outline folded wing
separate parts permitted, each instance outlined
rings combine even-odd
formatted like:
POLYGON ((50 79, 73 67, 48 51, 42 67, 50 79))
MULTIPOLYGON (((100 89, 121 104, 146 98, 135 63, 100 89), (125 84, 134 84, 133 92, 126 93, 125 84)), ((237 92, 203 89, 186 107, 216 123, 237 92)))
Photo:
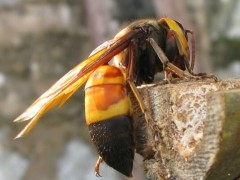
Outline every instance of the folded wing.
POLYGON ((114 56, 126 48, 129 44, 130 40, 134 38, 137 32, 133 31, 129 31, 125 36, 115 40, 108 41, 103 44, 99 50, 95 50, 93 55, 92 55, 87 59, 72 69, 60 79, 53 85, 34 102, 19 116, 13 121, 16 122, 30 121, 24 128, 16 137, 17 138, 22 137, 28 134, 43 114, 44 114, 52 108, 56 106, 61 106, 85 83, 92 72, 98 67, 109 62, 114 56))

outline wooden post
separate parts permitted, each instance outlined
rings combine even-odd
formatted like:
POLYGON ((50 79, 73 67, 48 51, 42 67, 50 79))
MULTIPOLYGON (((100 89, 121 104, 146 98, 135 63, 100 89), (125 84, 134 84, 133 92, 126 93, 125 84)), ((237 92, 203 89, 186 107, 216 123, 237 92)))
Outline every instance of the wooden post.
POLYGON ((150 122, 150 125, 156 125, 158 131, 154 132, 146 125, 144 118, 139 109, 137 103, 133 103, 134 109, 134 121, 136 145, 137 151, 145 157, 144 166, 147 176, 152 179, 177 179, 181 180, 202 179, 219 179, 217 180, 234 179, 240 175, 240 79, 231 79, 217 82, 211 80, 201 81, 191 81, 189 82, 179 81, 173 84, 157 85, 151 85, 139 87, 140 94, 141 94, 147 107, 150 111, 155 122, 150 122))

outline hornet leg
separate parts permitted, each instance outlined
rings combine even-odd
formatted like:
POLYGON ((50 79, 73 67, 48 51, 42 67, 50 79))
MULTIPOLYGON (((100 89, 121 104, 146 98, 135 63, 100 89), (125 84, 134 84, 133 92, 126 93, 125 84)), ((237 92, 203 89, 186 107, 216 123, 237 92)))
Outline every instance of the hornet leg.
POLYGON ((165 70, 167 70, 177 75, 181 78, 186 79, 199 79, 210 78, 215 80, 216 82, 217 78, 213 75, 207 75, 204 73, 195 74, 191 73, 192 74, 187 73, 171 63, 166 56, 162 49, 161 49, 153 38, 149 38, 149 41, 151 45, 155 51, 163 65, 164 67, 165 65, 165 70))
POLYGON ((95 176, 100 177, 101 177, 100 172, 99 174, 100 169, 100 165, 103 161, 102 157, 99 156, 99 157, 96 163, 95 168, 95 176))
POLYGON ((140 95, 135 84, 131 81, 133 69, 134 67, 133 62, 134 64, 135 55, 134 57, 135 53, 134 52, 136 48, 136 42, 134 41, 133 40, 130 44, 129 48, 129 52, 128 56, 129 60, 129 68, 127 69, 126 76, 127 82, 136 99, 137 100, 141 110, 145 117, 146 122, 148 126, 149 127, 150 127, 153 133, 153 140, 154 138, 156 145, 159 141, 159 136, 157 132, 158 132, 157 126, 153 125, 155 124, 153 119, 152 118, 151 114, 148 108, 146 108, 140 95))

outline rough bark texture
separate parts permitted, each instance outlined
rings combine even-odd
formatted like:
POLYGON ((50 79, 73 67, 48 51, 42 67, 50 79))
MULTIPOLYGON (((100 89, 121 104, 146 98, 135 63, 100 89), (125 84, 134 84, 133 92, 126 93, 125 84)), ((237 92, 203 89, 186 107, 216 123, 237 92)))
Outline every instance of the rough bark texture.
POLYGON ((144 119, 136 104, 133 107, 136 108, 135 121, 137 150, 145 157, 144 165, 147 176, 153 179, 177 179, 181 180, 188 179, 233 179, 240 175, 240 146, 239 142, 240 136, 240 79, 231 79, 217 82, 211 80, 201 81, 193 81, 189 82, 179 81, 173 84, 143 86, 139 88, 141 94, 147 107, 148 107, 158 128, 157 132, 151 132, 144 123, 144 119), (153 150, 155 151, 155 156, 148 155, 152 154, 153 150), (152 137, 151 133, 155 134, 155 140, 152 137), (147 134, 144 130, 148 130, 147 134), (156 134, 159 134, 157 139, 156 134))

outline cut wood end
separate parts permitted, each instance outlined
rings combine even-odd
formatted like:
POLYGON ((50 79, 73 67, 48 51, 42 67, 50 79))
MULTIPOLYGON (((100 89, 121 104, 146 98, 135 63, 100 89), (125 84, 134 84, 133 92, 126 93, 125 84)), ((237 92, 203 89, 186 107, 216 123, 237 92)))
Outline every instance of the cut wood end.
MULTIPOLYGON (((167 179, 171 178, 186 179, 196 177, 200 178, 207 177, 207 173, 211 168, 215 161, 215 157, 219 151, 218 147, 222 126, 222 121, 224 121, 224 102, 218 98, 218 104, 215 99, 214 104, 211 104, 216 91, 224 91, 234 89, 240 89, 240 79, 232 79, 230 80, 214 82, 209 80, 205 81, 192 81, 188 82, 180 81, 174 84, 158 85, 139 87, 140 93, 143 97, 147 107, 151 110, 153 118, 156 122, 156 124, 159 129, 159 145, 155 148, 152 143, 144 143, 148 149, 156 149, 156 153, 154 157, 146 158, 145 165, 147 175, 153 179, 159 178, 163 178, 167 179)), ((138 121, 145 121, 140 118, 135 118, 140 111, 135 109, 136 114, 134 116, 136 129, 138 129, 138 121)), ((149 132, 144 135, 148 137, 148 141, 153 142, 153 140, 149 132)), ((142 144, 141 148, 144 148, 142 144)))

